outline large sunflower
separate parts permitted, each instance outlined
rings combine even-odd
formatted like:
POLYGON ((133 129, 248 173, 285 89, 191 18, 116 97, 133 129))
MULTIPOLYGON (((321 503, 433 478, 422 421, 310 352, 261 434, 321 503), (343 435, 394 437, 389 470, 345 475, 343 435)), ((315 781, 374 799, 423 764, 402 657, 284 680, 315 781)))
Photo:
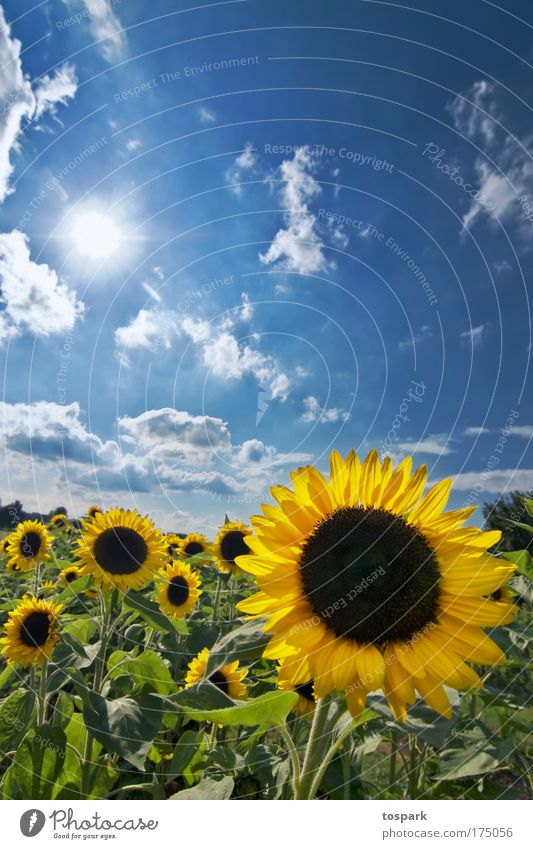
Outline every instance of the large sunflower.
POLYGON ((161 576, 157 592, 157 601, 162 611, 175 618, 182 618, 193 610, 197 604, 200 596, 200 581, 189 565, 176 561, 160 571, 161 576))
POLYGON ((39 563, 48 560, 51 544, 51 538, 43 524, 35 520, 28 520, 19 524, 15 530, 10 534, 7 555, 9 559, 9 566, 11 571, 26 571, 35 568, 39 563))
POLYGON ((282 691, 295 692, 298 694, 298 700, 293 707, 291 711, 304 715, 310 715, 314 710, 316 702, 314 694, 314 683, 310 676, 308 669, 308 665, 292 658, 286 658, 280 665, 278 669, 277 685, 282 691))
MULTIPOLYGON (((179 541, 179 546, 178 550, 182 557, 189 557, 204 554, 209 554, 211 550, 211 546, 206 537, 203 534, 191 533, 179 541)), ((200 565, 211 561, 209 558, 203 559, 198 559, 195 563, 195 565, 200 565)))
POLYGON ((452 483, 449 479, 436 484, 422 498, 427 475, 424 465, 411 474, 412 460, 408 457, 394 470, 389 457, 381 464, 375 450, 361 463, 353 450, 344 461, 336 450, 331 454, 329 483, 314 467, 301 468, 291 476, 295 491, 279 485, 270 491, 280 506, 263 506, 263 515, 252 520, 256 535, 245 539, 253 554, 237 558, 239 567, 255 576, 261 591, 238 605, 245 613, 269 617, 265 628, 274 635, 264 655, 277 660, 289 657, 307 666, 318 699, 335 690, 345 691, 353 714, 363 710, 368 692, 382 688, 396 717, 406 718, 406 706, 415 701, 417 691, 435 711, 450 717, 451 709, 443 684, 458 689, 481 686, 480 677, 465 661, 489 666, 506 660, 501 650, 481 629, 511 622, 514 609, 510 603, 486 598, 511 578, 514 568, 485 551, 500 539, 500 531, 485 532, 473 527, 462 527, 475 507, 443 513, 452 483))
MULTIPOLYGON (((241 668, 237 660, 223 666, 210 675, 208 680, 215 685, 223 692, 234 700, 247 700, 247 689, 246 685, 242 683, 248 672, 248 668, 241 668)), ((189 663, 185 683, 187 687, 197 683, 205 679, 205 674, 209 656, 209 649, 205 648, 189 663)))
POLYGON ((141 517, 136 510, 124 510, 117 508, 102 514, 97 514, 92 521, 85 524, 78 545, 77 555, 82 563, 82 574, 91 574, 96 583, 108 587, 116 587, 124 592, 127 588, 138 589, 148 583, 163 564, 164 550, 164 543, 160 532, 148 517, 141 517))
POLYGON ((35 661, 42 663, 51 656, 54 646, 58 639, 57 618, 62 606, 51 601, 25 596, 15 609, 9 613, 8 621, 5 626, 5 635, 0 640, 3 646, 2 651, 10 663, 20 663, 26 666, 35 661))
POLYGON ((219 571, 226 573, 236 572, 239 568, 235 561, 238 556, 247 554, 251 551, 245 541, 245 537, 251 533, 250 529, 246 524, 238 521, 224 524, 220 529, 215 540, 213 547, 213 552, 219 571))

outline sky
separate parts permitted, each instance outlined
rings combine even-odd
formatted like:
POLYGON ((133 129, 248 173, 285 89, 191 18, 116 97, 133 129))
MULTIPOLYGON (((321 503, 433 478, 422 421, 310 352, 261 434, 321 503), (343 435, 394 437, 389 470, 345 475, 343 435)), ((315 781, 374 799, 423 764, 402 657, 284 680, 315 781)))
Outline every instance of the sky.
POLYGON ((533 488, 530 282, 533 265, 533 170, 530 98, 533 67, 533 10, 527 0, 455 2, 412 0, 410 5, 378 0, 235 0, 191 4, 176 0, 5 0, 0 7, 0 351, 2 359, 0 496, 4 504, 19 497, 27 510, 48 511, 61 503, 75 517, 93 503, 148 511, 165 530, 213 532, 225 518, 246 520, 270 499, 269 486, 289 482, 289 471, 310 463, 326 472, 331 449, 405 457, 427 465, 430 482, 453 476, 451 508, 493 500, 506 491, 533 488))

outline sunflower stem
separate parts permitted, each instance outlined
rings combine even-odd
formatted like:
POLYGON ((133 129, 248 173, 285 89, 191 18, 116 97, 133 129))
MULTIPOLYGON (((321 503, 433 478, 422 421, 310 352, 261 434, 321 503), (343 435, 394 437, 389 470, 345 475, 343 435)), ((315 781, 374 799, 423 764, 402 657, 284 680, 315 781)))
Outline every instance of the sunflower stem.
POLYGON ((398 752, 398 735, 396 731, 392 731, 391 736, 391 745, 389 765, 389 791, 392 791, 396 784, 396 772, 398 752))
POLYGON ((287 746, 290 755, 292 766, 292 784, 294 797, 296 798, 298 792, 300 779, 300 773, 301 769, 300 760, 296 746, 288 728, 286 721, 280 727, 280 732, 287 746))
POLYGON ((217 581, 214 600, 213 605, 212 618, 212 622, 215 623, 217 614, 220 597, 222 583, 222 579, 220 573, 217 573, 217 581))
POLYGON ((415 735, 410 735, 409 746, 410 744, 410 751, 408 775, 408 798, 412 800, 416 799, 417 793, 417 743, 415 735))
POLYGON ((321 761, 313 781, 309 798, 314 799, 318 790, 323 777, 336 752, 340 749, 356 725, 353 721, 348 728, 334 741, 321 761))
POLYGON ((41 670, 40 684, 39 688, 38 709, 37 724, 40 725, 44 724, 46 716, 46 693, 47 679, 48 665, 46 660, 44 660, 41 670))
POLYGON ((317 701, 310 733, 307 745, 300 777, 296 798, 302 800, 312 799, 311 792, 314 777, 319 767, 324 746, 324 731, 327 721, 329 706, 329 701, 326 697, 317 701))
MULTIPOLYGON (((105 663, 105 658, 109 639, 112 629, 111 621, 113 608, 116 602, 117 593, 114 589, 108 595, 100 593, 101 611, 101 638, 100 647, 95 660, 95 668, 93 684, 94 692, 100 693, 104 679, 105 663)), ((81 777, 80 790, 82 796, 88 797, 92 768, 93 746, 94 739, 90 729, 86 727, 86 737, 83 758, 83 765, 81 777)))

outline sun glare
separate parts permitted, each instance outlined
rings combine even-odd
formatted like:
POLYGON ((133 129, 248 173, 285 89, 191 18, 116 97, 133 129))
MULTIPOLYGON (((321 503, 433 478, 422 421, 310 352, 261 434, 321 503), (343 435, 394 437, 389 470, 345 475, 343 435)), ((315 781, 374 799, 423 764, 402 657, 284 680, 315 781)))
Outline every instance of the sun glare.
POLYGON ((71 231, 71 236, 75 250, 85 257, 95 259, 102 259, 116 252, 122 242, 122 235, 115 221, 106 215, 98 212, 91 211, 79 214, 74 220, 71 231))

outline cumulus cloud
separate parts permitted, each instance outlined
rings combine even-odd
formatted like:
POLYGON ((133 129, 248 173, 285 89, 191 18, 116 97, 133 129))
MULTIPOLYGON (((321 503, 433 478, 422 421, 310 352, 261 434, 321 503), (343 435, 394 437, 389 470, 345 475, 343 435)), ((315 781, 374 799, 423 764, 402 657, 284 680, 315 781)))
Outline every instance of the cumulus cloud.
POLYGON ((57 273, 46 264, 31 261, 27 237, 18 230, 10 233, 0 234, 0 304, 3 308, 3 320, 10 320, 18 331, 24 330, 42 336, 69 331, 84 311, 84 304, 77 300, 76 294, 66 283, 59 280, 57 273))
POLYGON ((173 338, 178 334, 178 328, 174 314, 168 311, 155 309, 141 309, 128 325, 117 328, 115 332, 115 344, 117 348, 129 350, 138 349, 157 350, 161 347, 168 351, 171 347, 173 338))
POLYGON ((119 432, 123 442, 136 446, 136 450, 149 451, 152 456, 166 461, 170 458, 195 465, 204 463, 214 456, 231 449, 231 437, 226 422, 219 418, 206 415, 192 415, 185 411, 176 410, 172 408, 162 408, 145 412, 136 417, 125 416, 118 419, 119 432))
POLYGON ((453 488, 457 491, 471 491, 475 490, 479 492, 479 487, 482 486, 482 492, 499 493, 514 490, 529 491, 533 486, 533 469, 501 469, 489 471, 460 473, 453 479, 453 488))
POLYGON ((57 103, 64 103, 75 94, 77 86, 74 68, 71 64, 66 63, 51 74, 36 81, 33 88, 30 79, 24 73, 21 60, 21 42, 11 36, 11 31, 5 19, 3 8, 0 5, 0 55, 2 59, 0 70, 0 204, 10 192, 9 182, 13 169, 10 153, 17 150, 22 128, 25 122, 40 117, 48 110, 54 111, 57 103))
POLYGON ((318 420, 322 424, 326 424, 341 421, 346 422, 349 418, 349 414, 346 410, 339 408, 323 408, 317 398, 311 395, 306 397, 303 402, 304 404, 304 412, 300 418, 303 423, 312 423, 318 420))
POLYGON ((407 440, 402 442, 398 442, 394 449, 402 456, 414 453, 441 456, 445 456, 454 453, 449 434, 444 433, 442 434, 431 434, 419 441, 413 440, 407 440))
POLYGON ((277 263, 280 268, 305 274, 311 274, 325 269, 327 265, 322 249, 315 215, 309 210, 309 203, 321 192, 321 188, 313 175, 317 167, 315 159, 305 148, 299 148, 294 154, 293 158, 283 161, 279 170, 283 184, 279 194, 285 210, 284 218, 285 226, 277 232, 267 252, 259 255, 261 262, 267 265, 277 263))

